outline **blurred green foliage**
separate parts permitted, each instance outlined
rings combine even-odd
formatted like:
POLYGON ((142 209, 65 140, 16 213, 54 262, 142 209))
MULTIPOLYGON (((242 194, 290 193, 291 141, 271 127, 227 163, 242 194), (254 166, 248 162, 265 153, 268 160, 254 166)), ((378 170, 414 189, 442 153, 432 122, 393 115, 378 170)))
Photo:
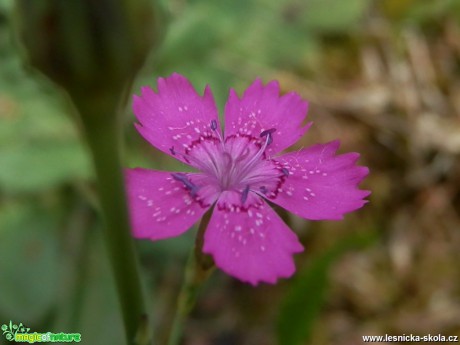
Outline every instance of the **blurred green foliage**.
POLYGON ((2 61, 0 68, 0 122, 0 155, 2 162, 0 166, 0 188, 8 193, 45 191, 50 188, 55 188, 65 182, 88 178, 89 174, 88 158, 77 136, 77 130, 68 114, 70 109, 49 83, 42 82, 32 79, 22 66, 5 23, 3 23, 0 35, 0 54, 2 61))
POLYGON ((300 345, 308 343, 313 343, 312 332, 318 317, 324 304, 328 290, 329 282, 328 276, 331 266, 338 260, 348 251, 362 249, 375 243, 377 239, 376 234, 371 231, 364 235, 353 235, 346 237, 311 260, 307 266, 293 278, 291 285, 281 303, 277 326, 277 332, 279 344, 288 345, 300 345))
MULTIPOLYGON (((262 76, 271 71, 284 69, 296 72, 313 73, 316 60, 320 58, 321 47, 318 34, 343 34, 356 30, 371 2, 370 0, 351 0, 346 2, 337 0, 289 1, 256 0, 252 1, 239 0, 233 1, 218 0, 208 1, 172 2, 175 16, 166 36, 166 40, 153 65, 156 74, 168 74, 174 71, 185 74, 201 89, 208 83, 212 86, 220 108, 224 104, 229 88, 246 84, 257 76, 262 76)), ((142 81, 153 82, 150 76, 142 81)))
POLYGON ((45 317, 50 311, 54 304, 59 280, 58 234, 56 230, 57 220, 56 212, 38 205, 22 205, 18 203, 4 205, 0 214, 0 251, 1 255, 0 266, 0 285, 2 293, 0 295, 0 317, 19 320, 27 315, 27 322, 36 322, 45 317))
POLYGON ((391 18, 405 23, 422 24, 432 21, 438 21, 443 16, 447 14, 453 15, 460 23, 460 2, 456 0, 440 0, 436 1, 424 0, 385 0, 381 2, 381 6, 385 14, 391 18))

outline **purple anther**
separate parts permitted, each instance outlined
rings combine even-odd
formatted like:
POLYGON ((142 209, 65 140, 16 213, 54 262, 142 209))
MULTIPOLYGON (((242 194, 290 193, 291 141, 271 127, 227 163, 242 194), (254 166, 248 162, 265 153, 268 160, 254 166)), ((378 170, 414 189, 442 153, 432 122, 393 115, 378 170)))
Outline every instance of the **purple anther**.
POLYGON ((182 182, 185 180, 186 180, 186 175, 183 173, 172 173, 171 176, 176 180, 182 182))
POLYGON ((262 193, 265 194, 266 194, 268 190, 267 189, 265 186, 262 186, 259 188, 262 193))
POLYGON ((273 128, 265 130, 260 133, 260 137, 263 137, 268 136, 267 145, 271 144, 273 142, 272 133, 274 133, 276 130, 276 128, 273 128))
POLYGON ((287 177, 291 174, 290 173, 288 169, 283 167, 281 170, 283 174, 287 177))
POLYGON ((242 194, 241 201, 243 205, 246 202, 250 188, 248 184, 243 191, 242 194))
POLYGON ((198 187, 189 180, 187 179, 187 175, 182 173, 172 173, 171 176, 176 180, 183 183, 186 188, 186 189, 190 191, 192 196, 195 197, 198 190, 198 187))
POLYGON ((176 155, 176 153, 173 145, 170 149, 169 147, 169 149, 172 155, 176 155))
POLYGON ((217 122, 216 120, 212 120, 211 123, 211 129, 215 131, 217 128, 217 122))

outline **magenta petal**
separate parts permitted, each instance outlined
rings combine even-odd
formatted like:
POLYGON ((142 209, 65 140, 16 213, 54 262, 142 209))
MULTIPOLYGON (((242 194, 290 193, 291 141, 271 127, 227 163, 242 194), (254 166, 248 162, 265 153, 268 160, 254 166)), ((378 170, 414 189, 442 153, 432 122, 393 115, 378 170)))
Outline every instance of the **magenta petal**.
POLYGON ((258 78, 244 93, 242 99, 240 100, 234 90, 230 90, 230 95, 225 107, 225 136, 236 135, 252 135, 259 138, 260 133, 266 130, 277 129, 272 133, 273 141, 267 148, 266 153, 271 156, 290 146, 300 139, 306 131, 310 125, 302 125, 307 115, 308 104, 297 93, 291 92, 279 97, 279 82, 273 81, 264 86, 258 78))
POLYGON ((315 220, 327 219, 331 220, 342 219, 344 214, 355 210, 363 206, 368 201, 363 199, 371 193, 367 190, 359 190, 358 185, 368 173, 368 168, 354 165, 360 154, 353 153, 334 155, 339 146, 338 140, 325 144, 318 144, 309 148, 283 155, 275 159, 290 172, 283 185, 278 190, 278 194, 271 201, 304 218, 315 220))
POLYGON ((212 255, 217 266, 228 274, 256 286, 260 282, 275 283, 278 278, 291 276, 295 270, 293 254, 303 251, 303 247, 299 242, 297 237, 271 208, 257 195, 250 193, 244 208, 238 205, 241 198, 239 193, 226 191, 222 193, 216 205, 205 235, 203 251, 212 255))
POLYGON ((178 236, 190 228, 209 208, 218 196, 213 186, 205 185, 202 177, 198 174, 190 175, 190 181, 201 188, 193 196, 183 183, 174 179, 171 172, 157 171, 137 168, 135 169, 127 169, 125 173, 126 177, 127 191, 131 219, 132 233, 137 238, 147 238, 154 240, 178 236))
POLYGON ((134 112, 139 122, 136 126, 141 135, 155 147, 170 155, 184 162, 183 154, 193 141, 198 140, 201 136, 217 137, 216 132, 211 129, 211 122, 216 120, 217 131, 220 131, 218 115, 213 96, 210 89, 206 87, 204 96, 200 96, 194 89, 191 83, 184 77, 176 73, 167 78, 158 78, 158 92, 154 92, 150 87, 143 87, 141 96, 134 96, 133 105, 134 112))

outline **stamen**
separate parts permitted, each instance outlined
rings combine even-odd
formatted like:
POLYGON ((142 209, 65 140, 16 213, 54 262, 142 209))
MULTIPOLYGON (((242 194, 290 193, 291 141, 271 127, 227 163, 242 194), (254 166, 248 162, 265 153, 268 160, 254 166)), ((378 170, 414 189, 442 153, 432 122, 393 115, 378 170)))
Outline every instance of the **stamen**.
POLYGON ((272 143, 272 138, 270 133, 272 133, 277 130, 273 128, 274 129, 267 130, 261 133, 261 137, 265 136, 267 137, 264 144, 262 146, 256 154, 240 169, 238 178, 241 178, 241 176, 245 176, 246 174, 253 166, 263 154, 265 150, 271 141, 272 143))
POLYGON ((182 173, 171 173, 172 177, 176 180, 183 183, 185 185, 186 189, 190 191, 192 197, 195 197, 197 193, 198 189, 198 187, 189 180, 188 180, 186 175, 182 173))
POLYGON ((221 143, 222 147, 223 149, 224 147, 224 141, 219 130, 217 130, 218 126, 217 122, 216 120, 212 120, 210 126, 212 130, 216 132, 219 139, 221 143))
POLYGON ((235 162, 240 162, 247 158, 248 157, 250 153, 250 149, 247 147, 246 147, 241 155, 238 156, 235 160, 235 162))
POLYGON ((186 154, 176 151, 175 150, 174 146, 170 148, 169 149, 173 156, 177 155, 181 157, 189 164, 194 164, 195 167, 200 170, 212 174, 216 174, 217 172, 216 167, 216 163, 211 154, 207 148, 206 145, 203 145, 202 148, 209 156, 210 157, 213 164, 209 165, 210 164, 204 164, 202 160, 198 159, 192 155, 191 155, 187 153, 186 154))
POLYGON ((274 133, 276 130, 276 128, 270 128, 272 129, 265 130, 260 133, 260 137, 263 137, 268 136, 267 145, 269 145, 273 142, 272 133, 274 133))
POLYGON ((241 201, 243 205, 246 201, 248 196, 249 190, 250 188, 248 184, 243 191, 242 194, 241 201))
POLYGON ((283 174, 287 177, 291 174, 290 173, 288 169, 286 168, 282 168, 281 170, 283 174))
POLYGON ((262 193, 265 194, 266 194, 268 190, 267 189, 265 186, 262 186, 259 188, 262 193))
POLYGON ((220 173, 225 173, 231 170, 233 163, 233 159, 231 155, 227 152, 226 151, 222 152, 222 160, 224 164, 223 165, 223 169, 225 169, 225 171, 221 171, 220 173))

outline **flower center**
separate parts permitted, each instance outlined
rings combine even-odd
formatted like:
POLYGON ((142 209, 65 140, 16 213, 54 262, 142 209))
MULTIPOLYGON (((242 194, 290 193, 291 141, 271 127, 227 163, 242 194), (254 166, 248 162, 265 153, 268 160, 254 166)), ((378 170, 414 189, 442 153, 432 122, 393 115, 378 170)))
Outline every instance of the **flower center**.
MULTIPOLYGON (((218 129, 217 123, 213 120, 210 125, 214 135, 204 135, 189 145, 185 152, 184 159, 208 177, 210 184, 214 184, 221 191, 237 191, 241 193, 241 201, 243 205, 246 201, 249 191, 264 194, 277 189, 280 183, 280 178, 284 179, 290 174, 287 170, 266 157, 265 150, 273 141, 273 133, 277 130, 273 128, 262 131, 259 138, 243 134, 232 135, 223 139, 218 129)), ((196 187, 183 175, 173 174, 175 179, 184 183, 185 188, 192 194, 196 194, 196 187)), ((174 147, 170 151, 175 154, 174 147)))

